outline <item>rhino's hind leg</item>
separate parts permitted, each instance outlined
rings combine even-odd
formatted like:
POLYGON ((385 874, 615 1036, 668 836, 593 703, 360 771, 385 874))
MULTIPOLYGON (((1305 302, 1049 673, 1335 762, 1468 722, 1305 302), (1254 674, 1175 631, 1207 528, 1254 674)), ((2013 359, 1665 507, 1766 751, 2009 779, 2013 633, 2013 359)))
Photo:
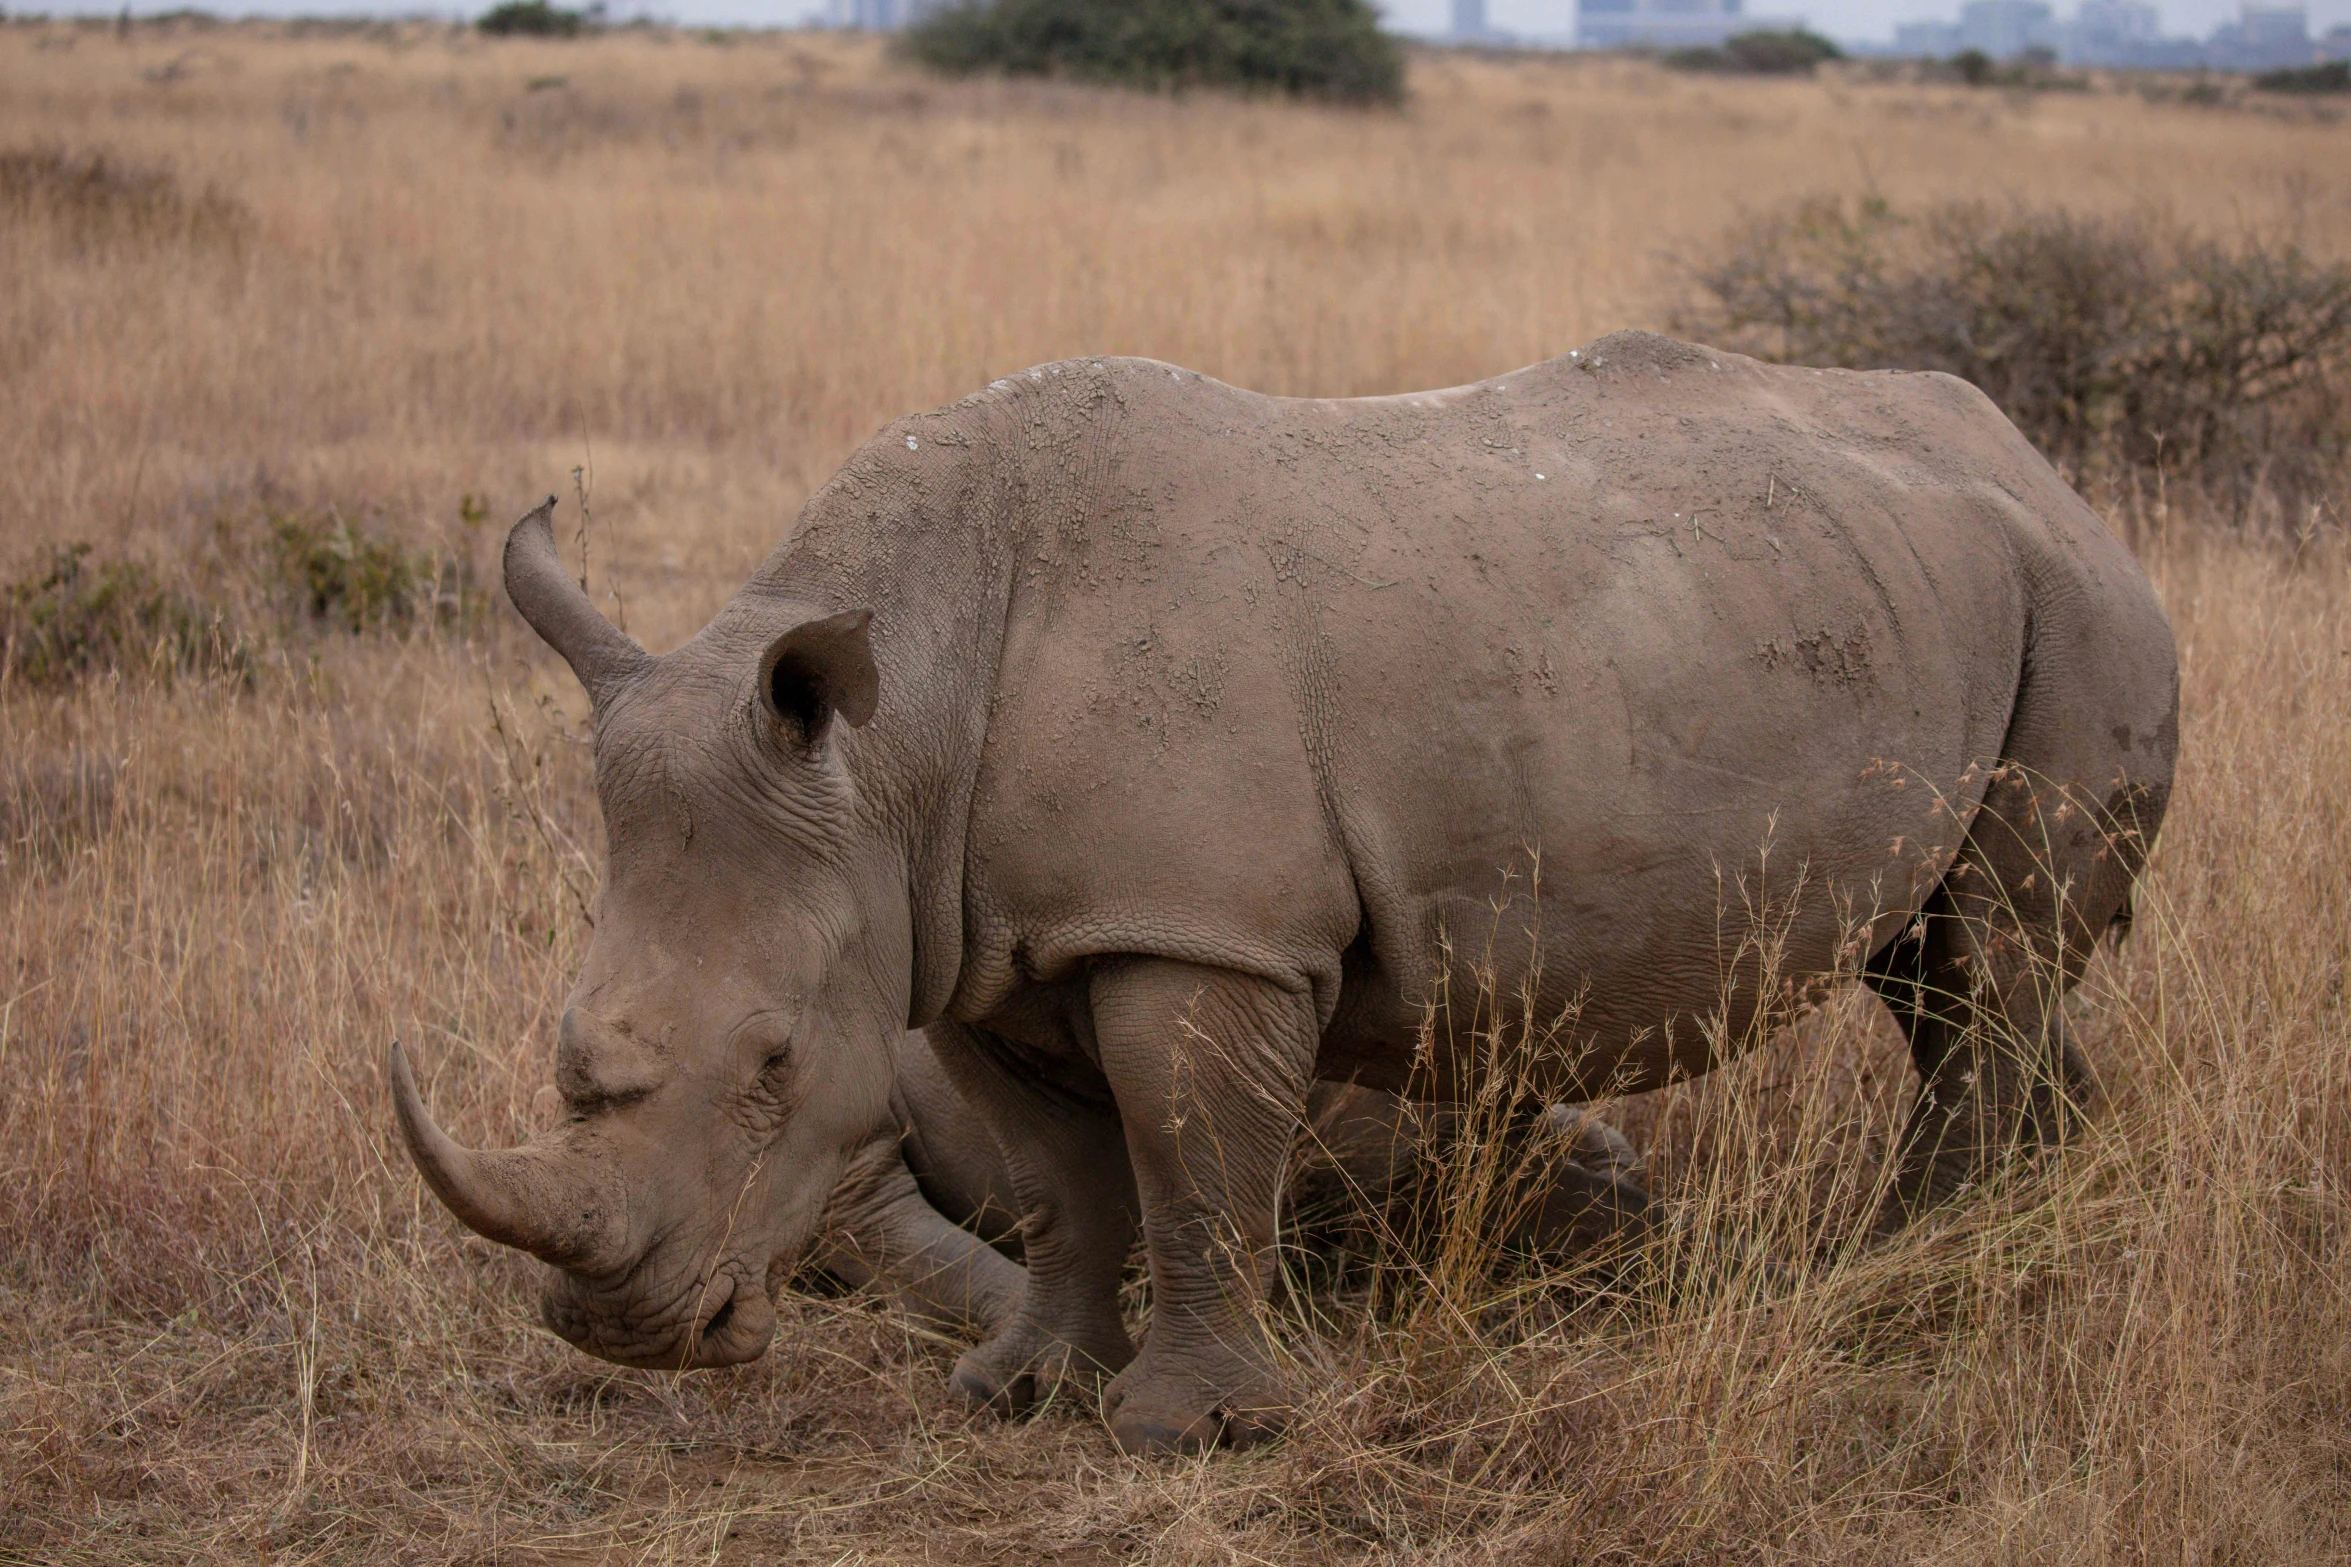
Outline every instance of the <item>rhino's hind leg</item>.
POLYGON ((1475 1210, 1509 1255, 1546 1264, 1599 1260, 1648 1235, 1657 1209, 1640 1182, 1641 1160, 1624 1136, 1587 1106, 1529 1101, 1510 1114, 1502 1163, 1503 1191, 1478 1198, 1469 1190, 1495 1178, 1464 1113, 1458 1107, 1414 1102, 1354 1083, 1315 1083, 1287 1194, 1289 1243, 1320 1269, 1343 1268, 1349 1258, 1424 1247, 1475 1210))
POLYGON ((2101 802, 2090 791, 2009 762, 1998 769, 1961 852, 1915 922, 1871 960, 1863 975, 1905 1029, 1921 1083, 1903 1138, 1894 1185, 1877 1224, 1882 1233, 1953 1197, 2017 1150, 2057 1142, 2087 1106, 2095 1081, 2069 1033, 2063 1001, 2080 978, 2098 941, 2122 911, 2163 807, 2159 791, 2120 784, 2101 802))
POLYGON ((1018 1308, 999 1332, 961 1357, 950 1381, 976 1405, 1005 1415, 1023 1414, 1069 1383, 1086 1395, 1135 1356, 1117 1305, 1120 1283, 1136 1232, 1135 1184, 1116 1110, 1066 1086, 1047 1084, 1009 1059, 1007 1047, 979 1030, 941 1023, 928 1031, 936 1056, 956 1088, 993 1126, 1020 1210, 1027 1279, 1018 1308))
POLYGON ((1553 1260, 1594 1254, 1645 1238, 1655 1221, 1655 1203, 1640 1181, 1640 1160, 1629 1142, 1613 1126, 1573 1105, 1547 1106, 1534 1132, 1542 1144, 1559 1151, 1540 1160, 1534 1169, 1542 1178, 1521 1201, 1510 1239, 1514 1249, 1553 1260))
POLYGON ((1139 958, 1099 966, 1092 984, 1093 1022, 1103 1070, 1119 1100, 1143 1208, 1152 1286, 1151 1320, 1143 1350, 1105 1393, 1104 1410, 1114 1436, 1130 1452, 1181 1450, 1247 1442, 1279 1429, 1291 1399, 1258 1310, 1273 1238, 1285 1156, 1304 1106, 1314 1063, 1316 1023, 1311 996, 1252 976, 1171 961, 1139 958))

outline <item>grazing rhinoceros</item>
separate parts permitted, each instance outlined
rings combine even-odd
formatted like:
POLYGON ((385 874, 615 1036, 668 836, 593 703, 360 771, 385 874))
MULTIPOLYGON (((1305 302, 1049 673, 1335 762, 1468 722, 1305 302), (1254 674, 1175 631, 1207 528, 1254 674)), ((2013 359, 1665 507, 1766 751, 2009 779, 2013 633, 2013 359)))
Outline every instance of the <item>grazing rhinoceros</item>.
POLYGON ((2056 1128, 2073 1058, 2060 999, 2125 901, 2168 798, 2176 743, 2176 654, 2162 609, 2130 554, 1980 393, 1947 376, 1784 369, 1639 333, 1452 391, 1343 401, 1263 397, 1149 360, 1044 365, 882 431, 810 500, 793 535, 693 641, 655 659, 601 617, 560 563, 544 506, 509 537, 508 592, 590 691, 608 856, 598 923, 560 1032, 557 1074, 570 1122, 516 1152, 466 1152, 430 1123, 400 1060, 392 1072, 409 1149, 432 1189, 472 1228, 554 1264, 544 1316, 564 1338, 624 1364, 717 1366, 759 1355, 773 1331, 770 1289, 794 1263, 850 1155, 887 1119, 896 1042, 915 1023, 1001 1144, 1024 1218, 1027 1288, 1015 1319, 960 1359, 953 1382, 977 1403, 1016 1412, 1055 1382, 1106 1379, 1104 1414, 1129 1449, 1188 1447, 1277 1428, 1289 1392, 1254 1305, 1291 1129, 1317 1076, 1454 1099, 1503 1069, 1555 1100, 1634 1091, 1714 1067, 1835 976, 1858 975, 1893 1007, 1923 1077, 1887 1210, 1893 1220, 1959 1190, 2005 1150, 2056 1128), (1548 1048, 1497 1059, 1462 999, 1482 986, 1558 1028, 1548 1048), (1139 1353, 1122 1326, 1116 1290, 1139 1224, 1149 1252, 1152 1316, 1139 1353))
MULTIPOLYGON (((850 1287, 878 1287, 924 1324, 946 1332, 992 1334, 1013 1320, 1025 1291, 1016 1190, 1002 1151, 946 1077, 923 1033, 911 1032, 901 1041, 890 1123, 850 1157, 821 1222, 814 1267, 850 1287)), ((1285 1192, 1293 1243, 1317 1251, 1349 1253, 1412 1241, 1431 1202, 1445 1200, 1444 1163, 1455 1131, 1442 1107, 1421 1107, 1359 1084, 1313 1084, 1285 1192)), ((1491 1219, 1495 1240, 1508 1250, 1556 1260, 1647 1233, 1651 1201, 1635 1177, 1639 1160, 1622 1135, 1600 1120, 1551 1106, 1528 1130, 1540 1137, 1508 1153, 1491 1219)))

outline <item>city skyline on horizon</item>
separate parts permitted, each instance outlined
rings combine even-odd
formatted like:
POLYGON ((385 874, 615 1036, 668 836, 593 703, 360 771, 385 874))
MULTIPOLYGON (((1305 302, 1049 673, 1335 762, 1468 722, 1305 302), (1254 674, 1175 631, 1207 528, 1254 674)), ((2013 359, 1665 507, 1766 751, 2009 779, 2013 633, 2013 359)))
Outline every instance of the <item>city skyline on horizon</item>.
MULTIPOLYGON (((1833 38, 1863 43, 1890 44, 1897 26, 1908 23, 1957 20, 1963 0, 1750 0, 1749 8, 1759 14, 1801 16, 1810 28, 1833 38)), ((189 0, 138 0, 129 7, 135 15, 193 8, 229 17, 477 15, 495 0, 471 4, 404 4, 399 0, 225 0, 217 5, 189 4, 189 0)), ((619 0, 608 7, 618 17, 641 15, 685 25, 791 27, 826 11, 822 0, 619 0)), ((1563 43, 1575 31, 1575 0, 1486 0, 1488 24, 1499 32, 1532 40, 1563 43)), ((2242 0, 2155 0, 2166 35, 2202 38, 2239 15, 2242 0)), ((1449 36, 1452 0, 1372 0, 1393 31, 1435 40, 1449 36)), ((124 9, 120 0, 51 0, 11 14, 114 15, 124 9)), ((2305 7, 2313 35, 2351 22, 2351 0, 2309 0, 2305 7)), ((2059 18, 2071 17, 2079 0, 2051 0, 2059 18)))
MULTIPOLYGON (((1809 28, 1837 39, 1890 44, 1897 26, 1920 22, 1956 21, 1966 0, 1747 0, 1745 9, 1760 13, 1803 15, 1809 28)), ((1489 25, 1500 32, 1518 36, 1564 37, 1574 31, 1574 0, 1485 0, 1489 25)), ((2241 15, 2243 0, 2154 0, 2166 36, 2203 38, 2241 15)), ((1375 0, 1396 30, 1422 36, 1441 36, 1446 32, 1451 0, 1375 0)), ((2351 22, 2351 0, 2308 0, 2303 6, 2313 35, 2351 22)), ((2074 15, 2080 0, 2049 0, 2059 19, 2074 15)), ((2262 0, 2262 4, 2292 6, 2292 0, 2262 0)))

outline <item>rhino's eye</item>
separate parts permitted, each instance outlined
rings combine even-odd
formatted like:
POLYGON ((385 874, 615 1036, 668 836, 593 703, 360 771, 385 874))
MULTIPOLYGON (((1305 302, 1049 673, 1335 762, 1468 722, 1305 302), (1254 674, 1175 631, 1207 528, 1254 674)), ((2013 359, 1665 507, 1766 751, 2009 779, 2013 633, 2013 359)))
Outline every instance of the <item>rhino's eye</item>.
POLYGON ((749 1099, 773 1112, 779 1112, 793 1099, 793 1085, 791 1077, 791 1053, 788 1046, 779 1046, 768 1051, 762 1058, 758 1073, 746 1092, 749 1099))

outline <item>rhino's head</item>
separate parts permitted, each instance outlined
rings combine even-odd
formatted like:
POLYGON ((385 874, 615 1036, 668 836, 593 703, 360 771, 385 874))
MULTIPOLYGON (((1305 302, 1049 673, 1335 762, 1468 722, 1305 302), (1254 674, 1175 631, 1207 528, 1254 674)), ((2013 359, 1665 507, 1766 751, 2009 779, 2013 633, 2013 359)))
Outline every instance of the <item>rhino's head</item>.
POLYGON ((463 1150, 431 1120, 396 1044, 389 1067, 400 1126, 412 1157, 433 1191, 473 1230, 552 1264, 543 1315, 554 1331, 587 1351, 624 1364, 677 1368, 735 1363, 763 1353, 773 1329, 772 1287, 802 1249, 848 1153, 886 1119, 893 1046, 907 1019, 909 956, 906 878, 873 831, 844 757, 843 725, 864 725, 879 697, 864 615, 782 604, 735 609, 686 646, 656 660, 603 618, 561 565, 549 524, 552 499, 517 526, 506 547, 506 586, 517 607, 583 680, 597 713, 596 782, 608 836, 607 871, 589 950, 561 1021, 556 1072, 566 1123, 516 1151, 463 1150))

